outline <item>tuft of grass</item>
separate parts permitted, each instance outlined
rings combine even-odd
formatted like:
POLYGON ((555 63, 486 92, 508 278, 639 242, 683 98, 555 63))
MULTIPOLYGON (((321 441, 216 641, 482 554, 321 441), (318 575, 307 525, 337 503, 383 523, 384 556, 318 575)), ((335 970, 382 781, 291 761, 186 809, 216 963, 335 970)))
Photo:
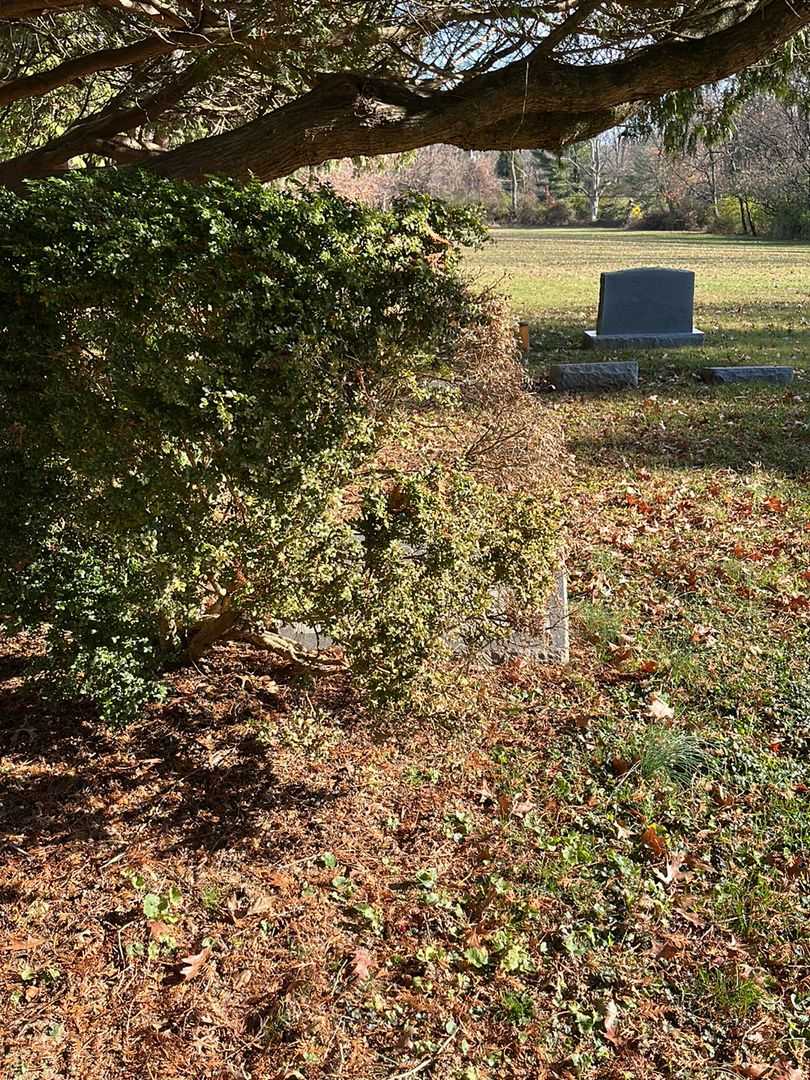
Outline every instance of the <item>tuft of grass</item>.
POLYGON ((208 911, 213 913, 219 909, 223 902, 224 898, 222 889, 215 885, 210 885, 203 888, 201 894, 200 898, 202 906, 208 911))
POLYGON ((508 1022, 517 1027, 521 1027, 529 1023, 535 1016, 534 1004, 531 997, 528 993, 521 993, 509 990, 504 992, 501 996, 499 1012, 508 1022))
POLYGON ((718 887, 716 902, 717 915, 734 934, 749 939, 758 934, 763 936, 767 934, 770 921, 777 913, 781 899, 766 880, 754 872, 743 880, 727 880, 718 887))
POLYGON ((696 988, 700 996, 709 998, 716 1009, 739 1018, 747 1016, 768 999, 767 991, 753 979, 740 977, 739 972, 713 969, 703 969, 698 972, 695 981, 696 988))
POLYGON ((644 778, 649 780, 661 778, 680 783, 691 783, 699 773, 707 771, 711 763, 711 755, 702 741, 695 735, 663 727, 651 727, 646 730, 638 742, 636 755, 639 765, 639 771, 644 778))
POLYGON ((623 629, 623 622, 621 613, 611 609, 605 605, 595 602, 581 601, 577 603, 574 615, 576 623, 584 637, 591 642, 605 649, 609 646, 616 643, 623 629))

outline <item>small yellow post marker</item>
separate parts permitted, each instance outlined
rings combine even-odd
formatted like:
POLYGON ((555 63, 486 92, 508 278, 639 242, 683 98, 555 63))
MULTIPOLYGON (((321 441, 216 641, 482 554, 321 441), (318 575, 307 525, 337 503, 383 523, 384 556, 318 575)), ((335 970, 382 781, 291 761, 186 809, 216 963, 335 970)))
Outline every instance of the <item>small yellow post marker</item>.
POLYGON ((529 341, 529 323, 522 321, 519 324, 519 335, 522 352, 528 354, 530 346, 529 341))

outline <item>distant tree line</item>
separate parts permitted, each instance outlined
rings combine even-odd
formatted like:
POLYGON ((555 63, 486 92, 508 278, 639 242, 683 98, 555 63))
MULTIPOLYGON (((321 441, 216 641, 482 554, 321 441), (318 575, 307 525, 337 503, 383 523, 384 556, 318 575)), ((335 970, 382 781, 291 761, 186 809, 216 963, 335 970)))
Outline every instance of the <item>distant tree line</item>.
POLYGON ((793 79, 793 92, 785 95, 759 94, 739 103, 732 116, 721 94, 706 95, 698 110, 690 109, 688 124, 674 125, 671 118, 630 129, 615 129, 570 147, 558 156, 539 150, 475 152, 444 145, 431 146, 402 157, 338 162, 328 175, 339 191, 383 206, 404 190, 417 189, 456 203, 483 205, 490 222, 531 226, 589 224, 646 229, 697 229, 790 239, 810 239, 810 81, 806 75, 793 79))

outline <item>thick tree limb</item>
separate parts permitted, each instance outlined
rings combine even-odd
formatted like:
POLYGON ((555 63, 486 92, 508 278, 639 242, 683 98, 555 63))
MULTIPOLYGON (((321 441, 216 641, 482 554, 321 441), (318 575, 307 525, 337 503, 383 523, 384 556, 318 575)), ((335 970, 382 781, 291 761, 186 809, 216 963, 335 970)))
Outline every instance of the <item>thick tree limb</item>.
MULTIPOLYGON (((145 161, 162 175, 197 180, 212 173, 268 181, 333 158, 399 153, 434 143, 447 143, 468 149, 542 148, 557 151, 571 142, 597 134, 624 119, 641 104, 671 92, 718 81, 762 60, 810 22, 810 0, 764 0, 755 10, 729 27, 690 41, 674 40, 675 28, 684 18, 676 13, 661 32, 657 13, 670 7, 670 0, 583 0, 575 7, 558 0, 521 5, 522 16, 535 22, 523 38, 511 30, 514 12, 503 15, 502 42, 483 54, 490 69, 476 75, 476 63, 447 68, 452 89, 415 88, 404 81, 347 71, 314 78, 304 62, 300 70, 313 89, 240 127, 162 152, 148 138, 121 139, 170 112, 192 87, 210 76, 224 53, 231 51, 253 62, 257 53, 272 52, 283 70, 287 51, 294 58, 308 50, 307 29, 287 19, 240 28, 221 24, 204 31, 198 28, 221 17, 190 0, 190 20, 203 20, 196 31, 157 33, 139 42, 78 57, 39 74, 11 80, 0 86, 0 105, 45 92, 75 79, 124 66, 136 71, 144 59, 198 46, 211 67, 194 62, 139 102, 122 106, 117 100, 39 148, 0 165, 0 183, 11 184, 67 168, 73 157, 100 153, 118 161, 145 161), (576 65, 555 60, 556 51, 601 5, 599 23, 613 19, 604 31, 593 25, 587 34, 603 34, 597 41, 613 41, 611 26, 625 34, 624 48, 631 48, 634 37, 650 43, 614 62, 576 65), (655 43, 642 20, 623 29, 621 9, 654 10, 655 31, 672 35, 655 43), (535 41, 534 51, 494 71, 496 62, 535 41), (544 25, 546 38, 535 38, 544 25)), ((484 2, 477 12, 465 5, 433 6, 425 17, 404 18, 398 30, 428 41, 435 22, 456 17, 463 24, 471 14, 486 24, 496 7, 484 2)), ((133 14, 172 12, 164 0, 94 0, 133 14)), ((355 21, 336 22, 331 41, 315 36, 313 58, 344 47, 355 21)), ((361 28, 376 50, 390 30, 396 40, 397 27, 384 22, 361 28)), ((75 10, 77 0, 39 0, 38 6, 52 12, 75 10)), ((710 17, 717 5, 694 3, 686 19, 710 17)), ((3 12, 33 5, 38 0, 7 0, 3 12)), ((461 56, 468 44, 469 27, 458 41, 461 56)), ((388 70, 403 70, 401 61, 388 70)))
MULTIPOLYGON (((0 164, 0 185, 13 187, 24 180, 47 176, 65 170, 71 158, 83 154, 93 153, 121 160, 117 154, 109 152, 109 140, 155 122, 178 104, 193 89, 208 78, 215 63, 224 59, 205 52, 180 73, 134 104, 122 105, 115 101, 96 113, 71 126, 66 132, 41 147, 0 164)), ((151 156, 148 151, 137 156, 140 162, 151 156)))
POLYGON ((165 176, 197 180, 210 173, 222 173, 242 180, 253 176, 265 181, 286 175, 299 168, 334 158, 402 152, 440 141, 468 148, 509 149, 519 146, 558 148, 567 142, 591 136, 614 125, 625 116, 624 109, 604 109, 585 112, 534 111, 522 113, 519 109, 493 116, 494 123, 467 124, 459 114, 459 107, 453 94, 420 96, 396 84, 347 75, 327 77, 313 92, 292 103, 234 131, 194 142, 151 161, 150 167, 165 176), (502 122, 509 117, 521 124, 520 131, 502 122), (439 96, 442 108, 434 105, 439 96))
POLYGON ((196 180, 213 173, 268 181, 333 158, 401 152, 440 141, 469 149, 543 148, 552 150, 610 127, 627 114, 627 107, 678 90, 720 80, 765 57, 810 21, 810 0, 770 0, 736 26, 694 42, 670 42, 655 46, 620 61, 584 67, 560 63, 546 57, 528 58, 475 78, 454 90, 420 94, 397 82, 345 74, 326 77, 312 92, 234 131, 194 141, 155 159, 150 166, 165 176, 196 180))
POLYGON ((225 634, 221 640, 234 641, 252 645, 256 648, 279 653, 305 670, 326 672, 347 669, 347 663, 343 657, 328 654, 322 651, 309 650, 274 632, 243 629, 235 629, 225 634))
POLYGON ((197 661, 207 652, 214 643, 225 638, 234 626, 238 619, 238 612, 226 607, 223 611, 205 618, 194 628, 186 645, 186 653, 191 661, 197 661))
POLYGON ((8 21, 36 16, 45 13, 55 14, 98 7, 119 11, 172 29, 189 29, 189 24, 175 12, 154 0, 3 0, 0 4, 0 21, 8 21))
POLYGON ((239 613, 227 605, 223 610, 206 617, 192 630, 184 652, 190 661, 197 662, 218 642, 230 641, 250 644, 257 648, 278 653, 301 668, 312 671, 338 671, 347 667, 344 657, 329 654, 321 650, 310 650, 275 632, 253 628, 243 622, 239 613))

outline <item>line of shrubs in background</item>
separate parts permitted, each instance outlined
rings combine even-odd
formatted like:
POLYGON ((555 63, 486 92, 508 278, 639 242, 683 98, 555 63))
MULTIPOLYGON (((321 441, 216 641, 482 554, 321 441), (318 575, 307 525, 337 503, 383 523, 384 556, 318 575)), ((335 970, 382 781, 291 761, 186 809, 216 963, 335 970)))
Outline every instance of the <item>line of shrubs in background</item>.
POLYGON ((810 137, 780 164, 774 157, 782 144, 758 154, 733 148, 704 148, 690 156, 672 156, 653 142, 635 142, 611 133, 567 149, 560 158, 541 150, 499 152, 470 152, 447 146, 426 147, 407 155, 330 163, 317 173, 340 193, 370 205, 387 208, 404 192, 417 191, 441 198, 451 205, 482 207, 490 224, 547 227, 588 225, 649 230, 704 230, 728 235, 741 234, 787 239, 810 240, 810 192, 807 185, 810 167, 810 137))
POLYGON ((786 202, 769 210, 757 202, 732 196, 719 199, 716 208, 697 205, 645 208, 627 198, 605 199, 600 207, 597 217, 593 220, 587 198, 582 196, 542 201, 531 195, 520 199, 514 210, 508 198, 504 198, 502 206, 490 211, 489 217, 492 224, 505 226, 544 227, 584 226, 651 231, 675 231, 688 230, 703 231, 724 235, 750 235, 782 240, 810 240, 810 201, 806 204, 786 202))

